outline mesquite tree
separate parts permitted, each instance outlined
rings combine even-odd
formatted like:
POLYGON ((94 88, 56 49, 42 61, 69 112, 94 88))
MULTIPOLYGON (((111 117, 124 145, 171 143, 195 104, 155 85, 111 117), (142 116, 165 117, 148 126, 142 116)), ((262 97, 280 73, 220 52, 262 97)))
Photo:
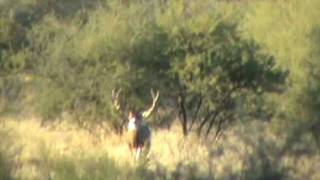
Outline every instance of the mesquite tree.
POLYGON ((184 136, 195 126, 199 135, 204 131, 207 136, 215 126, 216 128, 215 137, 218 137, 224 127, 235 121, 240 113, 244 114, 244 103, 247 96, 257 96, 269 91, 279 92, 280 88, 279 85, 285 77, 285 73, 274 67, 274 58, 270 55, 263 53, 260 47, 252 41, 243 39, 237 31, 236 24, 221 21, 208 32, 193 33, 182 28, 172 37, 172 46, 170 50, 172 82, 176 84, 175 89, 180 118, 184 136))

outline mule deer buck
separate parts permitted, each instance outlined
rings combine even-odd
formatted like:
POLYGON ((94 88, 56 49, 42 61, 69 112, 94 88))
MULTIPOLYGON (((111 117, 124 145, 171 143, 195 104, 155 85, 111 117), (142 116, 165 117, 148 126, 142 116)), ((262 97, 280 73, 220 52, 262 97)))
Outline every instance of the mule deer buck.
POLYGON ((135 159, 138 160, 140 157, 142 152, 146 154, 148 154, 150 149, 151 143, 151 131, 149 127, 144 121, 144 119, 148 118, 152 113, 154 110, 159 97, 159 90, 155 93, 152 89, 151 91, 152 99, 152 104, 150 108, 144 111, 139 111, 135 112, 130 110, 127 116, 126 116, 122 106, 121 105, 119 98, 121 91, 121 89, 120 89, 116 91, 114 89, 112 92, 112 99, 116 110, 123 114, 127 119, 128 124, 127 125, 127 131, 128 129, 127 136, 128 144, 131 151, 134 151, 135 155, 135 159))

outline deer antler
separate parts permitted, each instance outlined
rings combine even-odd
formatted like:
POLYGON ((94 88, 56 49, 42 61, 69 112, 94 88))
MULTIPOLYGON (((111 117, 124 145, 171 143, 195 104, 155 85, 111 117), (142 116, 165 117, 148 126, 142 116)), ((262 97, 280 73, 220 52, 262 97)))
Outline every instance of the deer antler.
POLYGON ((121 110, 121 106, 119 98, 120 92, 121 94, 122 89, 121 88, 116 91, 114 88, 112 91, 112 95, 113 105, 115 106, 116 110, 120 111, 121 110))
POLYGON ((151 93, 153 101, 151 107, 147 110, 142 113, 143 117, 146 118, 150 116, 154 109, 158 100, 159 96, 159 92, 157 89, 156 95, 153 90, 154 89, 151 89, 151 93))

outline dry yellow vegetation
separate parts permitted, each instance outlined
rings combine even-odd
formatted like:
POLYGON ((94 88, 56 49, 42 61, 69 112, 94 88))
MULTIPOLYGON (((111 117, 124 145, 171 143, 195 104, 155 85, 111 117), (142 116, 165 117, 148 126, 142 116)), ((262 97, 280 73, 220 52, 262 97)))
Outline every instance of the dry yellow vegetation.
POLYGON ((300 178, 320 179, 319 169, 320 155, 314 155, 310 156, 306 155, 296 156, 287 154, 282 156, 278 150, 281 145, 281 140, 277 139, 269 130, 260 123, 250 125, 251 129, 246 125, 240 125, 226 132, 215 145, 209 141, 199 140, 194 134, 184 139, 179 129, 175 125, 170 129, 154 130, 150 157, 139 162, 134 161, 123 138, 111 133, 104 125, 92 125, 88 128, 84 129, 66 120, 47 123, 42 123, 37 118, 19 119, 6 118, 1 120, 0 127, 1 140, 0 167, 0 176, 5 179, 21 179, 25 180, 44 179, 64 179, 68 180, 77 179, 175 179, 179 178, 186 179, 210 179, 214 178, 221 179, 229 178, 250 179, 268 178, 275 179, 287 178, 302 179, 300 178))

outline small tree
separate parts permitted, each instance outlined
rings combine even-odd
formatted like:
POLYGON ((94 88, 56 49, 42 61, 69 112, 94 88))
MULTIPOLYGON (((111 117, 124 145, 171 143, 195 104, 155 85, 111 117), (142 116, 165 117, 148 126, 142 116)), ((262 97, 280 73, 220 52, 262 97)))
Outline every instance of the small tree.
POLYGON ((279 90, 279 85, 284 78, 284 73, 274 67, 274 59, 272 56, 262 53, 261 48, 254 42, 242 39, 240 35, 236 30, 236 24, 222 21, 206 33, 193 33, 181 27, 175 35, 171 37, 172 45, 169 52, 171 59, 171 73, 172 81, 175 85, 175 90, 182 128, 184 135, 196 125, 199 136, 204 130, 207 136, 215 125, 216 127, 215 137, 218 137, 224 127, 237 119, 238 115, 246 111, 242 106, 241 101, 245 102, 246 96, 257 96, 269 91, 279 90))

